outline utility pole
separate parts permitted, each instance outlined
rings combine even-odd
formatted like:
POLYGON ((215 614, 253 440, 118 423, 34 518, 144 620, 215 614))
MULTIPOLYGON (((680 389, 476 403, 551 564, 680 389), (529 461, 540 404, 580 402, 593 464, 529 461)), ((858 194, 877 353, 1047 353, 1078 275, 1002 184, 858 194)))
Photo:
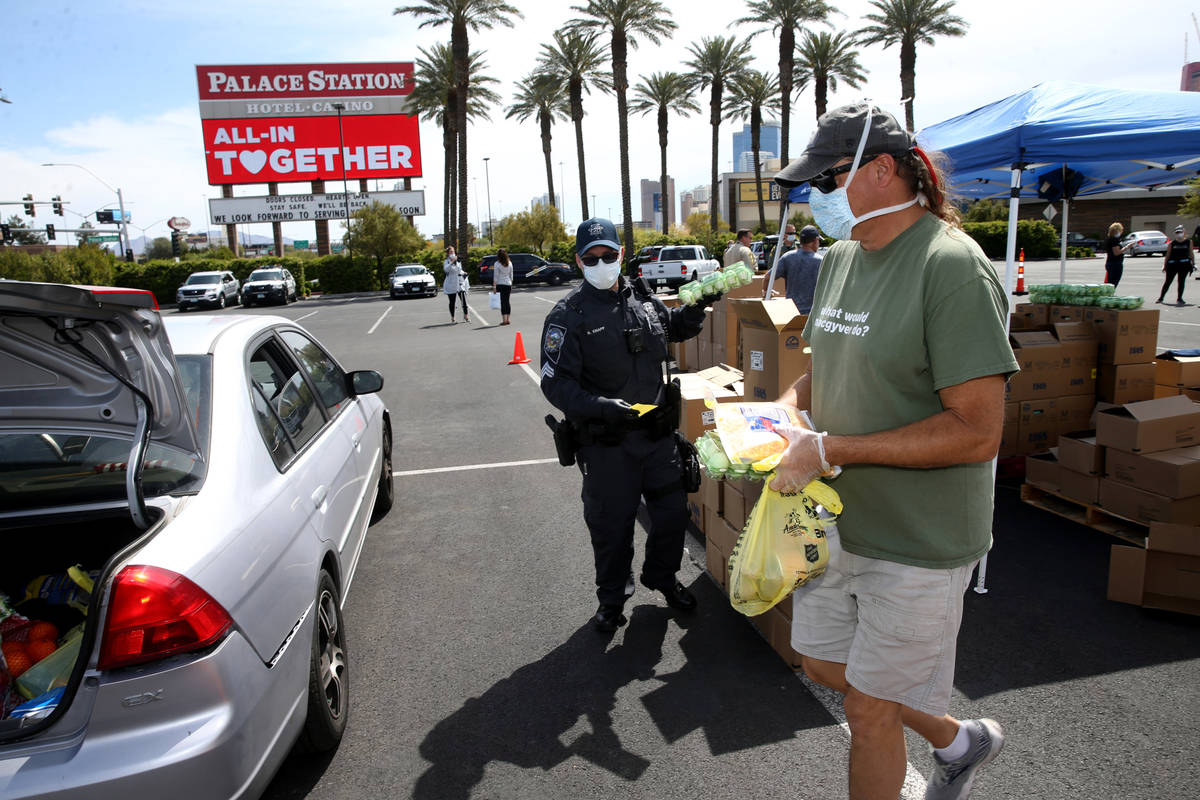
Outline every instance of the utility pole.
POLYGON ((494 234, 493 236, 494 224, 492 218, 490 199, 490 174, 488 170, 488 163, 491 157, 484 157, 483 159, 485 166, 485 180, 487 187, 488 208, 489 220, 489 244, 494 246, 494 234))

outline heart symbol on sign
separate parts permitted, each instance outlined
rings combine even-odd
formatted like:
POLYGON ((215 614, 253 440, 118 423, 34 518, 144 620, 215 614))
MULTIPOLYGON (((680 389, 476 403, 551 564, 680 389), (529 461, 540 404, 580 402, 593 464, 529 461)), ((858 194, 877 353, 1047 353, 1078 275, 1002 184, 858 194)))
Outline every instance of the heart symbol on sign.
POLYGON ((239 160, 242 166, 248 171, 255 174, 261 170, 267 161, 267 154, 262 150, 256 150, 254 151, 244 151, 239 154, 239 160))

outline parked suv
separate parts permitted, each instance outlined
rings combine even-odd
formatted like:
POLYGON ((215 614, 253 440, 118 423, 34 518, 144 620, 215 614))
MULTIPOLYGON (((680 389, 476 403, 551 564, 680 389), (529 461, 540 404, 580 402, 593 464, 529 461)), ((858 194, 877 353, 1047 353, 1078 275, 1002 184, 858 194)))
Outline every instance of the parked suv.
POLYGON ((407 296, 413 296, 434 297, 438 292, 435 278, 426 267, 420 264, 403 264, 396 266, 389 278, 389 291, 391 299, 407 296))
POLYGON ((289 270, 280 266, 271 266, 256 269, 247 278, 242 288, 242 303, 243 307, 264 303, 279 303, 285 305, 297 299, 297 289, 295 280, 289 270))
MULTIPOLYGON (((534 254, 522 253, 509 254, 509 261, 513 266, 514 284, 545 282, 554 287, 579 276, 575 268, 563 263, 549 262, 534 254)), ((498 260, 496 254, 482 257, 480 264, 480 283, 487 286, 491 285, 493 281, 492 265, 498 260)))
POLYGON ((210 306, 218 308, 239 304, 241 300, 240 284, 230 271, 209 271, 192 273, 178 289, 176 298, 179 312, 194 307, 210 306))

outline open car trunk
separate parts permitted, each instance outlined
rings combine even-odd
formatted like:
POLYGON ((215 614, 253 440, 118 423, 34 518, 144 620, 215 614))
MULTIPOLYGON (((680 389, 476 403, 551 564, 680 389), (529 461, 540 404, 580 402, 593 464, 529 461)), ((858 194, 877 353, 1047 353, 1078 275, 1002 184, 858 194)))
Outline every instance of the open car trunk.
POLYGON ((0 746, 7 740, 26 737, 46 728, 66 712, 89 664, 94 662, 101 633, 100 609, 113 567, 160 529, 163 512, 153 505, 147 509, 152 524, 145 531, 136 526, 125 508, 39 519, 34 525, 0 529, 4 557, 0 562, 0 594, 9 598, 9 607, 0 613, 13 612, 0 622, 0 637, 6 659, 0 662, 0 746))

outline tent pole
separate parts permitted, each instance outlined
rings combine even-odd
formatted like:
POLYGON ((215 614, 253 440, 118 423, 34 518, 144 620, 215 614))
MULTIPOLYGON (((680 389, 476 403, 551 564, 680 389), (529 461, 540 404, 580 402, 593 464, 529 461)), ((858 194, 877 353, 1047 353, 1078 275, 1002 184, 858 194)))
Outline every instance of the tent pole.
MULTIPOLYGON (((763 299, 771 299, 771 290, 773 286, 784 243, 784 235, 788 219, 789 201, 785 193, 780 208, 780 225, 771 267, 765 282, 763 299)), ((797 244, 799 239, 797 234, 797 244)))
POLYGON ((1062 228, 1060 258, 1060 284, 1066 284, 1066 279, 1067 238, 1068 232, 1069 206, 1070 201, 1065 195, 1062 202, 1062 228))

